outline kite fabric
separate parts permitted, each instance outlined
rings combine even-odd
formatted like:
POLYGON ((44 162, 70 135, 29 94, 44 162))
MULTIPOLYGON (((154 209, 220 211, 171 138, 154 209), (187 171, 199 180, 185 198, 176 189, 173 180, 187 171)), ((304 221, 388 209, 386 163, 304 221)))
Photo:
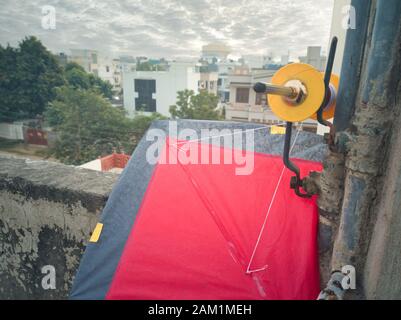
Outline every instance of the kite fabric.
MULTIPOLYGON (((282 158, 275 155, 233 149, 226 149, 199 141, 191 142, 191 148, 184 148, 189 143, 167 138, 161 159, 166 159, 175 152, 179 154, 177 163, 161 160, 155 165, 138 208, 128 208, 138 212, 124 214, 121 205, 131 194, 114 191, 108 202, 114 198, 115 209, 102 216, 103 230, 97 243, 89 243, 81 263, 70 298, 77 299, 223 299, 227 300, 246 299, 316 299, 319 293, 319 272, 317 250, 317 236, 318 214, 315 197, 308 199, 298 197, 289 186, 292 173, 283 166, 282 158), (221 159, 227 154, 242 156, 252 152, 254 170, 248 175, 237 175, 238 164, 197 164, 180 161, 180 155, 184 156, 196 150, 198 158, 203 154, 220 153, 221 159)), ((322 171, 321 163, 306 160, 292 159, 300 168, 302 177, 312 171, 322 171)))

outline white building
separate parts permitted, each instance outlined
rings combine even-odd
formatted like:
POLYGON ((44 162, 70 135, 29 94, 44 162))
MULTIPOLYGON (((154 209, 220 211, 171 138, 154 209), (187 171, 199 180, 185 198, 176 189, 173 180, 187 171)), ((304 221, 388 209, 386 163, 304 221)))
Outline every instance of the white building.
POLYGON ((119 59, 113 59, 106 56, 101 56, 96 50, 82 49, 71 49, 71 55, 68 56, 68 61, 77 63, 84 68, 86 72, 99 76, 102 80, 107 81, 112 85, 114 90, 118 92, 121 90, 122 82, 122 66, 119 59))
POLYGON ((208 93, 213 94, 217 96, 217 92, 218 88, 217 83, 218 85, 218 73, 216 72, 202 72, 200 73, 199 90, 206 90, 208 93))
POLYGON ((281 56, 281 60, 280 64, 283 65, 287 65, 289 63, 290 59, 290 57, 288 53, 287 55, 283 55, 281 56))
POLYGON ((210 44, 202 46, 202 58, 210 63, 212 63, 214 59, 217 59, 218 61, 222 60, 226 60, 228 55, 230 54, 231 49, 227 46, 221 43, 210 43, 210 44))
POLYGON ((323 49, 319 46, 308 46, 307 49, 307 54, 308 55, 299 57, 300 62, 309 64, 313 66, 317 69, 321 71, 324 71, 326 66, 327 58, 326 56, 321 55, 321 50, 323 49))
POLYGON ((263 68, 263 66, 267 64, 269 60, 267 56, 259 55, 244 55, 243 58, 245 64, 249 66, 250 69, 259 69, 263 68))
POLYGON ((217 63, 218 67, 218 89, 217 93, 220 98, 220 101, 224 102, 228 102, 229 100, 230 95, 229 80, 229 74, 233 73, 236 66, 241 65, 238 62, 230 60, 224 60, 217 63))
POLYGON ((122 85, 122 65, 119 59, 113 59, 106 57, 100 57, 98 65, 98 75, 102 80, 107 81, 113 86, 113 90, 117 92, 121 91, 122 85))
POLYGON ((157 112, 166 116, 170 116, 169 109, 170 106, 176 104, 177 98, 177 92, 187 89, 199 93, 198 88, 200 81, 200 73, 197 66, 193 63, 185 62, 174 62, 170 64, 168 71, 143 71, 125 72, 123 77, 124 107, 131 118, 138 113, 144 113, 157 112))

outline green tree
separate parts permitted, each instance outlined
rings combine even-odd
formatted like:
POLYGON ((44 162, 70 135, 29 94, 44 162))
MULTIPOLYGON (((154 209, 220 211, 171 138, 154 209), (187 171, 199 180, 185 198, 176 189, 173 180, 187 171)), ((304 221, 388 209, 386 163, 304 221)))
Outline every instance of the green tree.
POLYGON ((94 89, 105 96, 106 98, 111 99, 113 94, 112 85, 107 81, 103 80, 97 76, 86 72, 83 67, 73 62, 68 62, 65 68, 65 77, 68 84, 75 88, 84 89, 94 89))
POLYGON ((102 80, 101 78, 92 74, 89 74, 89 80, 90 84, 93 89, 96 89, 106 97, 106 98, 111 99, 113 95, 113 88, 110 82, 102 80))
POLYGON ((217 109, 219 100, 217 96, 209 93, 205 91, 201 91, 200 93, 195 95, 194 90, 187 90, 177 92, 177 100, 176 105, 170 106, 169 110, 172 118, 191 119, 216 120, 221 120, 222 118, 221 112, 217 109))
POLYGON ((37 114, 42 114, 48 102, 54 99, 55 95, 55 88, 64 84, 64 80, 62 70, 54 56, 47 50, 37 38, 33 37, 27 37, 19 43, 18 48, 4 47, 0 46, 0 121, 10 121, 27 118, 34 118, 37 114))
POLYGON ((89 81, 89 76, 86 72, 83 67, 74 62, 70 62, 66 64, 64 73, 67 83, 74 88, 79 89, 89 89, 91 86, 90 79, 89 81))
POLYGON ((138 61, 136 69, 138 71, 153 71, 153 66, 148 62, 147 61, 140 63, 138 61))
POLYGON ((65 86, 58 89, 57 98, 50 104, 45 114, 47 123, 55 129, 58 137, 54 148, 51 153, 64 163, 78 165, 111 153, 114 151, 119 152, 131 153, 142 136, 152 121, 160 116, 156 114, 151 117, 141 116, 133 120, 126 118, 124 112, 117 108, 112 107, 108 100, 107 100, 95 90, 88 90, 78 89, 71 86, 65 86))
MULTIPOLYGON (((146 62, 138 62, 136 68, 137 71, 166 71, 166 66, 163 64, 157 63, 153 64, 149 61, 144 61, 146 62)), ((163 58, 160 62, 164 62, 163 58)))

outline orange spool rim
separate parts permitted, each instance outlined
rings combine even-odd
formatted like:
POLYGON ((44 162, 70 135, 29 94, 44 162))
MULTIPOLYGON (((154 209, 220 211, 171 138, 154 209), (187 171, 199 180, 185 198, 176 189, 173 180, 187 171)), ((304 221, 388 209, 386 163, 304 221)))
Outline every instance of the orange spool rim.
MULTIPOLYGON (((334 100, 331 105, 327 107, 323 110, 322 117, 325 120, 329 120, 333 118, 334 118, 334 116, 336 105, 336 100, 334 100)), ((337 94, 338 92, 339 82, 339 78, 336 74, 332 74, 330 80, 330 84, 335 87, 336 93, 337 94)), ((311 119, 316 120, 317 120, 317 113, 316 113, 311 116, 311 119)), ((324 72, 322 72, 322 75, 324 75, 324 72)))
POLYGON ((268 95, 269 106, 274 114, 282 120, 292 122, 299 122, 307 119, 317 112, 324 98, 324 82, 321 73, 312 66, 308 64, 298 63, 292 63, 294 64, 289 64, 278 70, 272 79, 272 84, 282 85, 286 85, 289 81, 294 80, 300 81, 305 86, 308 93, 306 99, 301 103, 297 105, 294 105, 284 98, 280 96, 268 95))

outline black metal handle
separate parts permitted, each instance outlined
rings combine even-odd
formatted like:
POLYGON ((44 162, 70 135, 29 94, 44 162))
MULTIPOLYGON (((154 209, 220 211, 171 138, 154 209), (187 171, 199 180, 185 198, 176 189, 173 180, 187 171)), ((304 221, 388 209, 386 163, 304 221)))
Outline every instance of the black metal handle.
POLYGON ((323 119, 322 115, 323 115, 324 108, 325 108, 330 99, 330 81, 334 62, 336 51, 338 41, 338 37, 333 37, 331 42, 329 54, 324 77, 325 93, 324 99, 320 107, 317 112, 317 119, 319 123, 325 126, 332 128, 334 126, 328 121, 323 119))
MULTIPOLYGON (((287 122, 286 125, 285 141, 284 145, 283 158, 284 165, 296 175, 291 178, 291 188, 295 190, 296 195, 305 198, 309 198, 312 196, 310 194, 301 192, 301 187, 303 187, 303 181, 300 176, 300 170, 290 159, 292 128, 293 122, 287 122)), ((322 103, 317 112, 317 119, 319 123, 325 126, 329 126, 331 134, 333 134, 333 126, 330 122, 323 119, 323 111, 330 99, 330 81, 333 67, 338 39, 334 36, 331 42, 330 49, 324 77, 325 95, 322 103)), ((256 89, 263 89, 259 85, 256 89)))
POLYGON ((312 196, 306 193, 302 193, 300 189, 302 186, 302 180, 300 176, 300 171, 298 167, 289 159, 289 157, 291 146, 292 127, 293 123, 291 122, 287 122, 286 125, 285 141, 284 145, 283 160, 285 166, 290 170, 295 173, 295 177, 292 177, 295 179, 292 179, 291 184, 291 188, 293 188, 298 196, 305 198, 309 198, 312 196))

